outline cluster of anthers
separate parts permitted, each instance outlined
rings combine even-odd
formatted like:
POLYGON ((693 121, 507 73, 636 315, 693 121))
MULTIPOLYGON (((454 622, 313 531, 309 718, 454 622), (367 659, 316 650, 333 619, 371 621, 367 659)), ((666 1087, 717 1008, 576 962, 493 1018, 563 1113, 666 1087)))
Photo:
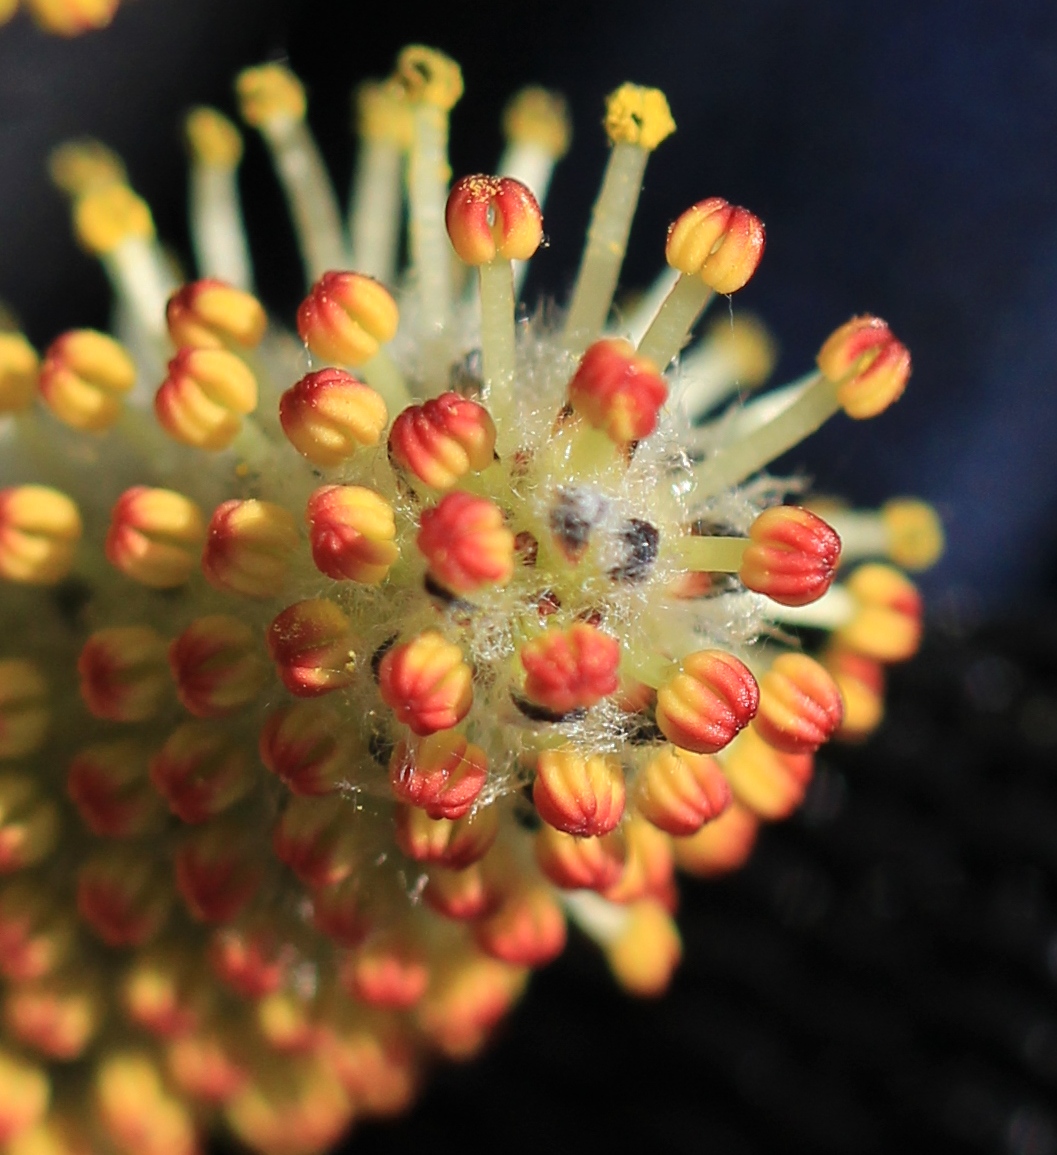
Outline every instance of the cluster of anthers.
POLYGON ((857 420, 878 414, 904 391, 910 357, 882 320, 859 315, 831 333, 806 377, 744 403, 770 371, 770 341, 755 322, 727 312, 699 343, 683 348, 710 298, 738 290, 763 254, 764 228, 753 214, 714 196, 689 207, 667 231, 667 271, 632 309, 613 310, 614 293, 647 157, 675 128, 662 93, 628 84, 609 96, 604 125, 612 145, 568 310, 521 316, 516 303, 525 263, 542 241, 541 201, 570 131, 560 99, 525 90, 507 108, 500 172, 448 182, 448 115, 463 90, 459 68, 440 53, 414 45, 400 54, 393 78, 358 90, 360 153, 347 225, 307 127, 303 88, 283 66, 250 68, 236 82, 242 118, 262 134, 287 197, 310 284, 292 336, 270 321, 256 298, 237 194, 238 130, 215 110, 189 116, 191 229, 201 278, 181 286, 118 159, 95 142, 64 145, 52 158, 82 245, 101 259, 116 292, 115 337, 85 329, 61 334, 41 356, 14 330, 0 333, 2 657, 0 661, 0 1138, 8 1155, 189 1155, 218 1119, 252 1149, 274 1154, 323 1151, 357 1116, 403 1109, 432 1056, 472 1056, 537 968, 562 951, 569 922, 596 941, 621 986, 647 996, 663 990, 680 956, 673 870, 712 875, 742 863, 760 823, 788 815, 805 795, 815 750, 833 735, 864 736, 881 717, 883 667, 912 653, 920 632, 920 597, 899 568, 929 564, 941 546, 931 509, 905 500, 872 512, 781 503, 797 486, 760 471, 840 409, 857 420), (406 198, 409 268, 396 271, 406 198))

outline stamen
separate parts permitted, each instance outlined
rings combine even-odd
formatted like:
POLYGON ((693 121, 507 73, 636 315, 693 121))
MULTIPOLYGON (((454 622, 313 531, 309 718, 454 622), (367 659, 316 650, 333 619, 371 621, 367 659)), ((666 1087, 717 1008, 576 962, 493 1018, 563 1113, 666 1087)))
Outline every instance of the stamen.
POLYGON ((388 412, 384 401, 379 394, 343 370, 331 368, 308 374, 283 394, 279 402, 279 416, 283 431, 290 442, 305 458, 322 467, 340 466, 360 448, 377 444, 388 421, 388 412))
POLYGON ((624 777, 619 759, 611 755, 599 754, 585 755, 570 746, 544 751, 538 757, 533 788, 533 803, 544 822, 560 831, 582 837, 600 837, 616 829, 624 812, 625 798, 624 777))
POLYGON ((213 452, 219 452, 231 446, 246 424, 243 419, 256 409, 258 400, 257 382, 253 373, 241 358, 224 348, 181 348, 168 365, 168 374, 155 395, 154 408, 158 422, 169 436, 183 444, 213 452))
POLYGON ((136 379, 136 366, 128 352, 112 338, 94 330, 74 330, 61 335, 47 349, 41 366, 39 384, 41 398, 53 415, 74 429, 92 432, 103 432, 113 426, 121 414, 123 397, 132 389, 136 379))
POLYGON ((927 503, 917 500, 901 499, 888 502, 879 511, 856 511, 841 509, 825 510, 826 517, 842 540, 842 558, 847 561, 869 558, 889 558, 898 565, 911 571, 925 570, 933 566, 943 553, 944 539, 942 524, 934 508, 927 503))
POLYGON ((228 809, 245 796, 256 784, 257 773, 244 749, 207 723, 196 721, 182 724, 173 731, 160 749, 150 760, 150 780, 175 815, 187 824, 198 824, 228 809))
POLYGON ((176 347, 231 348, 245 352, 256 348, 263 339, 267 326, 267 317, 262 305, 252 294, 220 280, 203 279, 186 284, 169 299, 166 308, 166 322, 170 337, 176 347))
POLYGON ((389 783, 394 796, 398 801, 424 810, 431 819, 460 820, 470 813, 487 778, 489 760, 482 749, 466 740, 465 736, 451 729, 430 734, 412 745, 402 740, 395 748, 389 765, 389 783))
POLYGON ((33 753, 41 746, 48 731, 51 716, 47 684, 35 664, 22 659, 0 659, 0 759, 7 760, 20 758, 33 753))
POLYGON ((87 31, 105 28, 110 24, 121 0, 25 0, 26 5, 35 22, 46 32, 65 37, 75 37, 87 31))
POLYGON ((33 347, 21 333, 0 330, 0 415, 16 414, 26 411, 32 404, 36 393, 39 371, 39 359, 33 347))
POLYGON ((446 640, 439 631, 430 629, 420 634, 408 642, 388 650, 381 661, 378 675, 381 698, 395 713, 398 721, 409 726, 414 733, 423 736, 454 727, 469 712, 473 698, 472 671, 458 645, 446 640))
POLYGON ((497 911, 474 925, 474 937, 477 944, 486 954, 510 965, 541 967, 553 960, 563 951, 566 943, 566 925, 563 911, 549 886, 537 884, 520 887, 506 897, 497 911))
POLYGON ((775 343, 766 329, 755 317, 739 311, 732 319, 726 316, 717 318, 700 344, 686 352, 681 359, 677 378, 671 388, 669 406, 682 406, 691 424, 696 422, 737 389, 741 396, 763 384, 771 374, 777 354, 775 343))
POLYGON ((126 491, 112 508, 110 525, 104 546, 107 560, 129 578, 155 589, 173 589, 187 582, 194 571, 197 552, 206 536, 205 520, 197 504, 175 491, 136 486, 126 491))
POLYGON ((169 688, 165 638, 147 626, 106 627, 94 632, 85 643, 77 662, 81 698, 91 713, 101 719, 118 722, 139 722, 153 716, 160 707, 169 688))
POLYGON ((218 506, 210 519, 202 559, 202 570, 208 581, 216 588, 260 600, 275 597, 282 592, 299 539, 296 521, 286 508, 271 502, 250 499, 227 501, 218 506))
POLYGON ((64 494, 52 488, 34 485, 26 485, 0 490, 0 579, 32 585, 55 585, 68 575, 73 566, 76 549, 82 533, 82 521, 77 506, 64 494))

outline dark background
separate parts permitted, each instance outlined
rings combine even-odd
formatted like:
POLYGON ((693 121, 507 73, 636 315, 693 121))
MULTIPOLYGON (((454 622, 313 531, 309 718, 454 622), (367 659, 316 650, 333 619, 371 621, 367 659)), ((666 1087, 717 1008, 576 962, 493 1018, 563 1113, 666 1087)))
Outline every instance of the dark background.
MULTIPOLYGON (((401 44, 415 39, 444 49, 463 63, 467 92, 453 119, 454 172, 489 169, 501 146, 497 113, 508 95, 528 81, 563 89, 573 107, 574 149, 557 172, 545 218, 551 245, 537 260, 529 290, 562 294, 571 281, 606 148, 599 125, 603 95, 628 78, 665 89, 679 129, 651 161, 624 278, 641 285, 659 269, 666 223, 696 199, 717 193, 754 209, 768 224, 767 253, 755 280, 737 299, 768 319, 783 347, 778 379, 800 375, 825 335, 854 312, 879 312, 912 350, 916 368, 906 397, 884 417, 858 426, 840 418, 791 456, 826 488, 868 502, 914 492, 939 504, 951 542, 943 563, 924 579, 933 627, 924 659, 895 677, 891 721, 867 750, 827 756, 803 816, 766 836, 750 869, 723 885, 688 887, 687 963, 671 997, 657 1006, 633 1005, 609 990, 597 959, 583 946, 541 977, 495 1052, 475 1068, 441 1074, 419 1112, 393 1128, 364 1130, 358 1150, 400 1150, 417 1141, 513 1151, 656 1148, 715 1152, 979 1150, 1044 1155, 1057 1150, 1054 1000, 1057 815, 1051 780, 1057 718, 1051 603, 1057 571, 1057 325, 1057 12, 1051 3, 972 0, 714 0, 505 5, 407 3, 372 9, 335 0, 126 0, 112 29, 70 43, 43 38, 23 19, 0 31, 0 289, 39 345, 65 325, 106 323, 104 278, 71 242, 65 206, 44 178, 47 149, 71 135, 95 134, 126 156, 134 185, 152 202, 161 235, 186 254, 180 114, 190 103, 210 101, 230 111, 233 72, 265 58, 287 57, 310 87, 310 116, 343 196, 352 164, 347 93, 361 77, 385 74, 401 44)), ((300 275, 278 194, 258 142, 249 137, 243 180, 264 297, 288 317, 297 301, 300 275)))

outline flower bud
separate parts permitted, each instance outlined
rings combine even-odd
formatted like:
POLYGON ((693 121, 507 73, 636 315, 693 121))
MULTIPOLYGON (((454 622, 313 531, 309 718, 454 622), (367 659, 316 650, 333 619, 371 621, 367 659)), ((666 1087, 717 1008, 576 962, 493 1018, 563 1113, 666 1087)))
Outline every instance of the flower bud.
POLYGON ((297 330, 315 357, 323 361, 343 365, 358 366, 372 359, 382 347, 395 337, 399 322, 398 308, 391 294, 381 283, 368 276, 352 272, 332 271, 324 274, 313 286, 297 311, 297 330))
POLYGON ((534 846, 536 863, 547 878, 562 889, 576 889, 605 890, 617 883, 624 871, 626 852, 624 837, 617 830, 601 837, 579 837, 562 832, 544 823, 535 835, 534 846))
MULTIPOLYGON (((210 107, 200 106, 189 111, 184 122, 184 131, 189 152, 194 163, 219 169, 233 171, 241 160, 243 152, 242 137, 237 127, 225 116, 210 107)), ((178 340, 177 344, 193 343, 178 340)))
POLYGON ((129 240, 148 241, 155 237, 154 223, 148 205, 124 183, 109 183, 91 187, 74 201, 73 222, 76 238, 83 249, 95 256, 106 257, 113 253, 129 240))
POLYGON ((236 821, 220 820, 197 827, 188 833, 175 856, 175 876, 177 887, 187 909, 193 918, 202 922, 226 924, 234 920, 246 907, 257 893, 264 876, 256 845, 236 821))
POLYGON ((285 507, 256 499, 225 501, 215 509, 209 523, 205 547, 202 556, 202 569, 208 581, 218 589, 248 597, 263 599, 278 596, 283 589, 291 561, 299 543, 296 521, 285 507))
POLYGON ((305 376, 280 397, 279 418, 286 437, 302 455, 320 467, 334 467, 340 465, 361 447, 377 445, 388 421, 388 412, 384 401, 378 393, 342 369, 326 368, 305 376))
POLYGON ((645 357, 638 356, 630 342, 620 338, 606 338, 591 345, 584 354, 568 386, 568 399, 574 410, 593 427, 603 432, 615 443, 622 445, 648 437, 656 428, 658 415, 667 398, 667 384, 655 365, 645 357))
POLYGON ((445 224, 455 252, 465 264, 475 266, 497 260, 527 260, 536 252, 542 239, 542 215, 535 196, 523 183, 513 178, 474 175, 462 178, 450 189, 445 212, 445 224))
POLYGON ((566 940, 565 917, 549 886, 537 884, 515 890, 505 898, 498 910, 475 925, 474 936, 478 946, 487 954, 504 962, 517 966, 540 967, 556 958, 564 948, 566 940))
POLYGON ((862 565, 851 575, 845 587, 854 600, 857 608, 852 619, 836 631, 835 638, 838 644, 862 655, 883 663, 904 661, 915 653, 920 642, 922 626, 922 601, 919 592, 910 580, 897 569, 880 563, 862 565))
POLYGON ((832 584, 840 557, 841 544, 838 535, 821 519, 805 509, 793 506, 778 506, 767 510, 754 521, 749 531, 751 543, 746 549, 738 575, 746 587, 783 605, 800 606, 817 600, 832 584))
POLYGON ((905 346, 894 337, 886 322, 874 316, 865 315, 854 318, 836 330, 824 343, 817 356, 817 363, 822 375, 838 386, 837 399, 847 415, 856 419, 870 418, 879 414, 902 395, 911 370, 910 356, 905 346))
POLYGON ((324 886, 315 890, 312 897, 313 907, 313 924, 317 930, 337 945, 346 948, 357 947, 371 931, 371 924, 361 880, 353 876, 330 886, 324 886))
POLYGON ((889 555, 898 566, 914 571, 929 569, 940 558, 944 548, 944 536, 942 523, 934 508, 926 502, 909 499, 900 499, 887 502, 879 512, 888 539, 889 555))
POLYGON ((695 652, 683 659, 678 672, 658 689, 656 715, 657 725, 668 740, 680 748, 698 753, 712 754, 726 746, 753 718, 758 708, 759 692, 755 679, 745 665, 728 653, 713 650, 695 652))
POLYGON ((575 709, 589 708, 617 690, 619 681, 616 671, 620 661, 620 645, 616 639, 589 624, 577 622, 567 629, 553 627, 521 647, 520 659, 526 673, 524 692, 527 699, 562 717, 575 709))
POLYGON ((605 945, 606 960, 615 978, 625 991, 639 997, 656 997, 664 993, 682 956, 682 944, 677 928, 669 913, 659 901, 648 898, 630 904, 627 908, 628 917, 620 933, 605 945))
POLYGON ((303 120, 306 108, 306 98, 302 84, 290 70, 279 64, 267 64, 242 70, 236 78, 236 93, 242 118, 250 126, 258 128, 277 120, 303 120))
POLYGON ((68 1062, 80 1057, 96 1033, 103 1017, 104 1005, 97 984, 83 973, 62 976, 52 976, 9 988, 3 1003, 3 1021, 8 1034, 18 1042, 54 1060, 68 1062))
POLYGON ((356 672, 354 642, 347 617, 335 603, 326 599, 311 599, 290 605, 275 618, 269 627, 267 637, 268 649, 280 678, 289 691, 299 697, 316 697, 344 688, 352 683, 356 672))
POLYGON ((764 740, 776 749, 787 753, 802 754, 812 753, 828 740, 841 724, 844 708, 839 689, 831 675, 815 660, 801 653, 790 652, 779 655, 761 679, 759 709, 752 725, 764 740))
POLYGON ((116 423, 121 413, 123 397, 132 389, 136 379, 136 366, 128 352, 116 341, 104 333, 86 329, 66 332, 52 343, 45 353, 40 372, 39 387, 42 399, 54 416, 74 429, 102 433, 116 423))
POLYGON ((387 651, 379 666, 379 688, 383 700, 394 712, 399 723, 408 725, 415 734, 424 736, 453 727, 467 715, 472 703, 472 672, 458 645, 448 642, 438 630, 427 630, 412 639, 387 651))
POLYGON ((36 778, 20 774, 0 774, 0 876, 32 866, 46 858, 50 854, 58 839, 60 823, 58 810, 36 778))
POLYGON ((321 572, 335 580, 352 580, 375 586, 383 581, 399 555, 399 547, 395 544, 396 525, 392 506, 376 492, 365 487, 348 485, 328 485, 315 490, 309 498, 306 510, 313 561, 321 572))
POLYGON ((210 966, 217 978, 235 993, 246 999, 258 999, 281 988, 294 962, 293 948, 282 938, 270 919, 268 922, 253 922, 242 926, 218 928, 211 939, 207 955, 210 966))
POLYGON ((566 101, 559 95, 538 87, 526 87, 517 93, 503 111, 502 126, 505 137, 514 144, 531 144, 536 146, 556 162, 568 151, 571 135, 571 125, 566 101))
POLYGON ((585 756, 572 747, 543 751, 538 757, 533 792, 533 801, 542 820, 559 830, 575 835, 597 837, 608 833, 616 828, 623 814, 625 799, 625 788, 622 768, 616 756, 600 754, 585 756))
POLYGON ((210 615, 194 620, 170 646, 168 652, 169 662, 180 702, 191 713, 201 718, 226 716, 238 711, 254 700, 263 687, 267 674, 267 666, 256 650, 256 636, 253 630, 241 620, 227 615, 210 615))
POLYGON ((629 143, 651 152, 676 129, 666 98, 660 90, 627 83, 610 94, 606 101, 605 130, 610 141, 615 144, 629 143))
POLYGON ((89 858, 79 869, 76 882, 76 906, 81 919, 103 942, 112 947, 129 947, 143 945, 160 931, 168 916, 171 902, 171 891, 162 873, 161 865, 141 847, 110 846, 89 858))
POLYGON ((822 663, 833 677, 844 703, 843 721, 836 734, 843 740, 856 741, 863 739, 875 730, 882 720, 884 709, 884 669, 877 661, 836 645, 822 655, 822 663))
POLYGON ((39 485, 24 485, 0 490, 0 578, 19 583, 38 585, 54 585, 66 577, 73 565, 75 551, 82 532, 81 516, 74 502, 57 490, 39 485))
POLYGON ((725 752, 722 760, 725 773, 736 799, 764 820, 773 821, 785 818, 801 804, 813 773, 813 755, 781 752, 767 743, 751 726, 725 752))
POLYGON ((67 778, 67 792, 87 827, 97 836, 122 839, 144 834, 157 824, 162 814, 161 803, 148 778, 148 759, 145 751, 133 741, 95 743, 81 748, 71 760, 67 778))
POLYGON ((161 705, 169 685, 165 640, 149 626, 105 627, 90 635, 79 656, 77 665, 82 700, 95 717, 114 722, 139 722, 151 717, 161 705))
POLYGON ((753 275, 763 254, 765 239, 764 226, 758 218, 746 209, 731 205, 721 197, 713 197, 699 202, 686 211, 669 226, 666 247, 666 258, 669 265, 684 275, 697 276, 717 293, 730 294, 743 287, 753 275))
POLYGON ((16 1139, 44 1117, 47 1111, 51 1092, 48 1076, 43 1069, 19 1056, 5 1046, 0 1051, 0 1143, 6 1144, 16 1139))
POLYGON ((267 327, 267 316, 259 301, 250 293, 215 279, 203 279, 185 284, 169 298, 166 308, 166 320, 170 337, 176 347, 225 348, 233 345, 250 350, 260 344, 267 327))
POLYGON ((454 870, 460 870, 481 859, 494 843, 499 827, 499 816, 495 805, 476 807, 457 819, 432 817, 428 812, 416 805, 399 804, 394 810, 394 838, 401 851, 415 862, 435 864, 454 870))
POLYGON ((306 796, 316 796, 332 793, 348 777, 350 766, 348 752, 336 736, 338 719, 325 705, 316 702, 302 701, 280 707, 269 715, 261 730, 258 747, 261 760, 268 770, 276 774, 293 793, 306 796))
POLYGON ((233 805, 247 794, 255 784, 255 772, 241 746, 231 741, 224 731, 198 720, 178 726, 150 761, 150 778, 155 787, 166 801, 172 813, 188 824, 201 823, 233 805))
POLYGON ((514 572, 514 535, 505 524, 502 511, 493 501, 461 491, 448 493, 437 505, 422 510, 416 545, 427 561, 430 575, 439 585, 456 594, 470 594, 484 586, 508 584, 514 572))
POLYGON ((181 348, 168 365, 168 375, 156 393, 154 407, 158 422, 173 439, 189 446, 210 451, 223 451, 233 442, 241 427, 241 418, 255 410, 258 399, 256 378, 243 360, 224 348, 181 348))
POLYGON ((666 747, 658 751, 647 764, 636 783, 635 800, 637 811, 655 826, 673 836, 685 836, 693 833, 723 812, 731 802, 730 789, 718 763, 709 755, 697 754, 675 747, 666 747))
POLYGON ((468 742, 463 734, 447 729, 429 735, 414 743, 401 740, 395 748, 389 766, 389 779, 393 794, 401 802, 421 808, 433 819, 460 819, 471 810, 487 778, 488 770, 487 757, 481 748, 468 742))
POLYGON ((394 463, 428 486, 438 489, 449 488, 468 472, 481 472, 495 460, 495 426, 487 410, 477 403, 450 392, 405 409, 395 418, 388 440, 389 454, 394 463))
POLYGON ((0 659, 0 759, 14 759, 33 753, 42 745, 48 729, 51 712, 49 706, 47 685, 35 664, 21 659, 0 659))
POLYGON ((131 579, 155 589, 171 589, 186 583, 194 572, 196 555, 206 534, 204 518, 197 504, 176 491, 138 486, 126 490, 114 505, 104 550, 110 563, 131 579))
POLYGON ((301 881, 313 888, 334 886, 350 876, 357 864, 360 851, 358 830, 353 819, 355 812, 351 802, 337 794, 320 798, 295 797, 289 800, 275 828, 273 846, 278 859, 291 868, 301 881))
POLYGON ((32 405, 36 393, 39 374, 39 359, 33 347, 21 333, 0 331, 0 416, 23 412, 32 405))
POLYGON ((760 822, 754 813, 735 800, 726 810, 691 836, 674 840, 673 845, 676 863, 681 870, 699 877, 712 877, 735 871, 745 864, 755 844, 760 822))
POLYGON ((66 961, 72 950, 75 938, 74 925, 65 903, 58 905, 55 896, 44 891, 35 879, 20 879, 5 884, 0 890, 0 974, 14 984, 31 981, 52 973, 66 961))

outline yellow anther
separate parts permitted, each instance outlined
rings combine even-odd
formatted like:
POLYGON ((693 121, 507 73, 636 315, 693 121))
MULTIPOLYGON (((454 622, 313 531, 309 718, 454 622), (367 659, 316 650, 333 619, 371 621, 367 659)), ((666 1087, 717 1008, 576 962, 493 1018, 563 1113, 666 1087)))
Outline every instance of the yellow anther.
POLYGON ((449 111, 462 96, 464 88, 461 70, 456 62, 441 52, 421 45, 409 45, 402 50, 397 58, 395 78, 412 104, 430 104, 443 111, 449 111))
POLYGON ((75 429, 100 433, 111 427, 120 415, 123 396, 133 388, 136 376, 135 363, 123 346, 106 334, 93 330, 74 330, 60 336, 46 351, 40 375, 40 393, 46 405, 58 419, 75 429))
POLYGON ((6 874, 32 866, 46 858, 56 844, 59 832, 59 813, 55 804, 42 790, 36 781, 28 775, 7 774, 0 777, 0 874, 6 874))
POLYGON ((0 26, 11 20, 17 11, 19 0, 0 0, 0 26))
POLYGON ((663 93, 657 89, 642 87, 629 83, 621 86, 607 98, 604 126, 611 143, 632 143, 650 152, 675 131, 676 125, 671 115, 668 103, 663 93))
POLYGON ((23 411, 32 404, 38 378, 39 360, 33 347, 22 334, 15 332, 0 332, 0 416, 23 411))
POLYGON ((103 28, 110 24, 118 7, 119 0, 26 0, 26 5, 35 22, 47 32, 66 37, 78 36, 87 31, 103 28))
POLYGON ((560 159, 568 150, 571 138, 571 125, 567 105, 563 97, 540 87, 528 87, 517 93, 504 110, 502 123, 504 134, 514 144, 532 144, 541 147, 554 160, 560 159))
POLYGON ((148 240, 154 238, 154 226, 150 210, 145 201, 123 183, 91 187, 77 201, 74 207, 74 228, 78 241, 91 254, 104 256, 112 252, 129 238, 148 240))
POLYGON ((0 576, 7 580, 29 584, 52 585, 64 578, 72 566, 74 553, 82 531, 81 517, 75 503, 59 491, 48 487, 29 485, 0 490, 0 576))
POLYGON ((279 64, 270 64, 245 69, 238 76, 236 82, 236 93, 243 120, 253 127, 258 127, 280 120, 300 120, 304 118, 306 107, 306 96, 302 84, 290 70, 279 64))
POLYGON ((913 571, 928 569, 938 560, 944 550, 944 535, 942 523, 934 508, 926 502, 909 499, 888 501, 881 509, 881 518, 889 540, 890 557, 899 565, 913 571))
POLYGON ((127 175, 124 164, 118 155, 101 142, 90 138, 65 141, 50 152, 48 167, 52 181, 63 191, 72 197, 79 197, 94 189, 126 183, 127 175))
POLYGON ((19 659, 0 660, 0 759, 18 758, 33 752, 41 745, 48 726, 50 714, 47 701, 47 685, 37 668, 30 662, 19 659))
POLYGON ((352 97, 357 130, 360 137, 366 140, 390 142, 406 149, 410 146, 413 134, 411 109, 398 82, 391 80, 384 82, 366 82, 358 87, 352 97))
POLYGON ((748 389, 755 388, 764 383, 771 375, 777 356, 777 346, 772 336, 763 323, 751 314, 739 312, 732 318, 728 316, 718 317, 709 328, 706 338, 708 345, 730 360, 732 374, 739 385, 748 389))
POLYGON ((241 134, 233 122, 216 110, 202 106, 192 110, 185 119, 184 128, 187 142, 193 160, 198 163, 219 168, 234 169, 240 161, 244 150, 241 134))

